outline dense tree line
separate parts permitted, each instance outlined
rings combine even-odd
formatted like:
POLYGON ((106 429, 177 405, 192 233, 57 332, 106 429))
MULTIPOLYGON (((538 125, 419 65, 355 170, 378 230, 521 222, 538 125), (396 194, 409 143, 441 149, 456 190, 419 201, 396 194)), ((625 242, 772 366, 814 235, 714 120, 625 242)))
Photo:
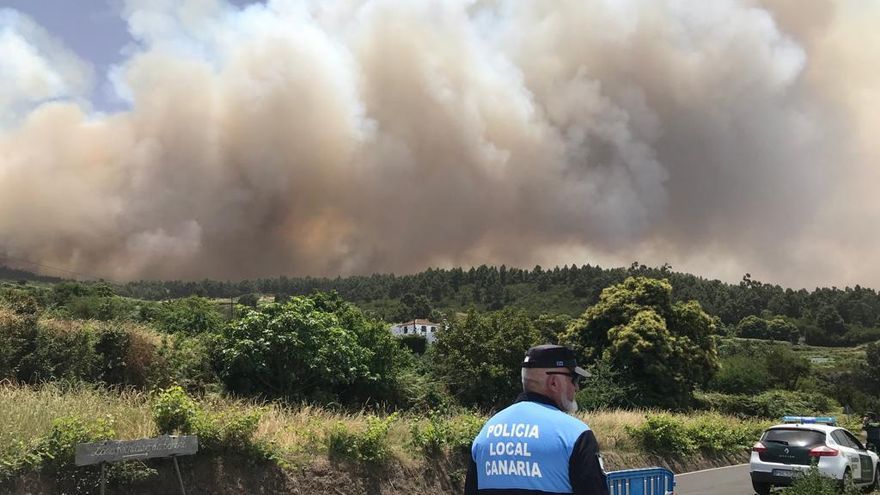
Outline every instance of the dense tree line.
MULTIPOLYGON (((666 279, 635 275, 601 290, 596 303, 583 308, 579 314, 532 313, 514 304, 487 312, 473 307, 465 312, 445 315, 445 327, 434 346, 399 340, 390 335, 387 321, 331 292, 289 297, 274 303, 263 298, 239 297, 233 311, 224 312, 230 305, 199 296, 153 301, 121 297, 112 284, 64 282, 51 286, 0 284, 0 378, 29 383, 58 380, 85 381, 147 389, 177 383, 194 392, 218 389, 245 396, 361 407, 368 404, 392 408, 440 409, 462 405, 487 409, 504 405, 519 389, 519 366, 524 350, 537 343, 559 342, 571 345, 594 374, 577 400, 584 408, 617 407, 712 408, 737 414, 763 416, 779 410, 824 411, 837 403, 863 411, 880 405, 880 346, 843 350, 848 359, 818 367, 797 353, 808 348, 795 345, 801 336, 794 318, 784 315, 748 315, 731 327, 706 310, 699 301, 676 299, 677 289, 666 279)), ((814 325, 828 339, 849 326, 836 309, 824 311, 814 325)), ((399 299, 405 308, 426 312, 431 301, 427 296, 408 293, 399 299)))
POLYGON ((880 325, 880 295, 876 290, 859 286, 842 288, 837 287, 795 290, 755 280, 747 273, 737 285, 672 271, 669 265, 655 268, 634 263, 630 267, 607 269, 592 265, 523 269, 504 266, 481 266, 468 269, 431 269, 412 275, 377 274, 342 278, 284 277, 239 281, 141 281, 128 283, 115 289, 121 295, 154 300, 171 299, 194 295, 216 298, 232 298, 251 293, 271 294, 283 298, 320 291, 335 291, 346 299, 369 309, 377 309, 380 316, 388 320, 401 320, 417 317, 430 317, 434 309, 463 311, 472 306, 486 311, 518 306, 533 315, 544 313, 578 315, 586 307, 597 303, 602 289, 634 276, 668 280, 673 287, 671 296, 674 301, 696 300, 706 312, 719 318, 720 323, 733 333, 745 317, 764 317, 783 340, 789 340, 777 316, 796 323, 800 333, 813 343, 821 345, 852 345, 879 339, 880 335, 875 329, 880 325))

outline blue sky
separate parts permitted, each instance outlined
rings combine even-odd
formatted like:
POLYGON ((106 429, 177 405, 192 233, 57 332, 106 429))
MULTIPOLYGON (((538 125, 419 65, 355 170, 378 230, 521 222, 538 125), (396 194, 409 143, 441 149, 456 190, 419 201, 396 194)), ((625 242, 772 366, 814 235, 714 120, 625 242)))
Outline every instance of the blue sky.
MULTIPOLYGON (((91 97, 92 102, 98 110, 110 110, 125 104, 113 95, 113 90, 107 78, 108 71, 112 66, 125 60, 125 50, 133 41, 125 21, 121 16, 123 0, 0 0, 0 8, 11 8, 28 16, 62 42, 66 47, 91 65, 94 71, 95 79, 91 97)), ((242 6, 257 2, 253 0, 228 0, 232 5, 242 6)))

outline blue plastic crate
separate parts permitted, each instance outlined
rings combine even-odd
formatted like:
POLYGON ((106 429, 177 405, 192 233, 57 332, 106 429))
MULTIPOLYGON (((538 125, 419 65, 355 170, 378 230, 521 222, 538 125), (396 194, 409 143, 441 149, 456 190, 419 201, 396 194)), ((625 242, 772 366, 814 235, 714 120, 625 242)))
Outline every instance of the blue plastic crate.
POLYGON ((609 488, 609 495, 670 495, 674 493, 675 482, 674 473, 664 468, 652 467, 650 468, 623 470, 607 473, 607 480, 609 488))

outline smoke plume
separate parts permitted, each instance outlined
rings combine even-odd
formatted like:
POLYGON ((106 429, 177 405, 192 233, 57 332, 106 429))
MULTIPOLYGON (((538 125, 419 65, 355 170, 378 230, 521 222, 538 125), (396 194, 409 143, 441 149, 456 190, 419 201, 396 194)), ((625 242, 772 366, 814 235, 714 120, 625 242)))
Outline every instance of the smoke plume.
POLYGON ((120 280, 136 278, 231 278, 417 271, 432 266, 491 263, 515 265, 672 263, 675 268, 735 281, 746 271, 758 278, 790 285, 880 284, 880 263, 871 262, 880 211, 876 198, 880 83, 880 7, 870 2, 818 0, 715 1, 505 0, 274 0, 240 9, 220 0, 129 0, 122 11, 135 42, 110 76, 129 109, 105 115, 83 100, 92 78, 87 65, 27 18, 7 9, 0 16, 0 254, 120 280))

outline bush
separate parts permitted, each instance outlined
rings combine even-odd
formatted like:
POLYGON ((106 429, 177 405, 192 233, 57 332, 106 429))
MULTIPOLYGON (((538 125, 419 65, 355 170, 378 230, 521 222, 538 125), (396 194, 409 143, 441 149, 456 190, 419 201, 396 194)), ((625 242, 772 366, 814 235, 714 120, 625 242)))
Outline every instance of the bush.
POLYGON ((627 431, 646 451, 659 455, 687 456, 701 452, 707 456, 746 450, 760 434, 766 425, 760 422, 748 421, 738 421, 715 414, 702 415, 690 418, 661 413, 648 415, 645 422, 635 427, 628 426, 627 431))
POLYGON ((872 342, 880 340, 880 328, 868 328, 857 326, 853 326, 849 330, 843 337, 843 339, 848 345, 853 346, 872 342))
POLYGON ((54 420, 49 434, 38 442, 31 454, 31 462, 37 463, 45 471, 54 477, 57 483, 63 486, 70 487, 77 493, 90 493, 99 484, 100 470, 96 465, 85 468, 78 467, 74 465, 76 445, 80 443, 87 443, 113 439, 115 435, 112 418, 104 418, 93 420, 87 420, 74 416, 69 416, 54 420))
POLYGON ((395 398, 399 393, 399 376, 407 362, 407 354, 397 343, 383 322, 368 318, 362 311, 333 295, 317 294, 309 297, 297 297, 283 305, 272 303, 250 311, 239 320, 226 327, 218 339, 213 358, 219 367, 219 374, 231 391, 246 394, 258 394, 265 397, 328 402, 343 400, 347 403, 362 405, 366 402, 378 402, 395 398))
MULTIPOLYGON (((782 495, 837 495, 841 493, 839 489, 839 482, 833 478, 822 476, 818 468, 814 463, 803 475, 797 477, 791 486, 786 488, 782 491, 782 495)), ((843 495, 854 495, 862 493, 850 483, 848 486, 844 487, 843 495)))
POLYGON ((160 434, 192 434, 195 428, 200 410, 195 403, 180 386, 173 386, 158 393, 153 402, 152 411, 154 421, 160 434))
POLYGON ((102 382, 111 385, 130 385, 143 388, 147 385, 150 369, 156 362, 155 346, 151 341, 147 332, 140 331, 135 327, 122 326, 112 323, 88 322, 34 318, 0 312, 0 379, 9 378, 23 383, 34 384, 57 380, 72 381, 102 382))
POLYGON ((32 451, 30 447, 23 441, 19 440, 0 446, 0 486, 17 475, 17 474, 40 464, 41 460, 40 456, 32 451))
POLYGON ((56 471, 73 467, 75 455, 76 445, 80 443, 87 443, 113 439, 116 435, 113 425, 112 418, 103 418, 87 421, 75 416, 69 416, 54 420, 49 434, 39 442, 36 450, 44 461, 43 465, 51 471, 56 471))
POLYGON ((710 455, 714 455, 739 451, 747 450, 760 435, 766 425, 760 422, 750 421, 738 421, 715 414, 699 415, 687 426, 688 435, 699 450, 710 455))
POLYGON ((668 281, 639 277, 629 277, 622 283, 608 287, 602 291, 599 302, 585 311, 580 317, 571 323, 561 338, 575 349, 587 363, 607 359, 613 368, 620 371, 624 382, 636 386, 630 396, 633 405, 673 409, 690 408, 696 387, 704 385, 717 370, 718 364, 715 342, 716 319, 708 315, 696 301, 677 301, 672 295, 672 287, 668 281))
POLYGON ((82 283, 73 281, 63 282, 55 284, 52 288, 51 301, 57 306, 65 305, 71 298, 92 295, 93 293, 90 287, 82 283))
POLYGON ((180 386, 173 386, 158 393, 152 404, 153 419, 160 434, 191 434, 199 436, 200 452, 233 452, 245 454, 253 458, 269 458, 274 455, 269 447, 255 440, 255 435, 262 416, 261 411, 253 411, 242 413, 234 411, 227 411, 219 413, 212 413, 201 408, 180 386))
POLYGON ((0 308, 0 378, 19 379, 19 372, 22 358, 26 355, 35 351, 37 330, 36 317, 32 316, 21 315, 9 310, 0 308))
POLYGON ((697 396, 700 408, 713 410, 723 414, 746 417, 777 419, 785 415, 816 415, 828 413, 840 407, 834 400, 820 393, 815 393, 775 390, 771 390, 757 395, 732 395, 716 393, 701 394, 697 396))
POLYGON ((737 335, 741 337, 768 340, 786 341, 795 344, 799 341, 800 332, 796 325, 780 316, 774 317, 768 320, 753 315, 749 315, 742 319, 737 326, 736 331, 737 335))
POLYGON ((405 348, 418 355, 424 354, 427 348, 427 339, 420 335, 405 335, 397 337, 399 343, 405 348))
POLYGON ((194 424, 193 433, 198 435, 201 450, 208 452, 232 452, 245 453, 252 457, 267 458, 271 455, 265 446, 255 441, 254 437, 258 428, 262 415, 260 411, 254 411, 246 413, 234 412, 228 412, 211 414, 204 411, 198 411, 194 424))
POLYGON ((768 350, 764 360, 764 367, 767 371, 772 379, 772 384, 781 389, 788 390, 793 390, 800 379, 807 377, 811 369, 811 365, 808 360, 792 350, 787 346, 774 346, 768 350))
POLYGON ((445 386, 436 376, 414 365, 403 370, 399 376, 400 388, 400 395, 395 401, 398 406, 413 411, 449 413, 458 408, 455 398, 450 395, 445 386))
POLYGON ((810 345, 818 346, 837 347, 842 347, 847 345, 846 340, 841 336, 833 334, 814 326, 808 326, 805 332, 805 342, 810 345))
POLYGON ((38 316, 44 309, 40 301, 34 294, 29 291, 13 290, 9 291, 4 291, 2 295, 2 299, 11 310, 16 314, 24 316, 38 316))
POLYGON ((445 418, 439 415, 431 414, 426 425, 416 423, 412 425, 410 445, 427 457, 435 457, 445 452, 460 453, 465 453, 469 452, 473 441, 483 426, 485 418, 471 414, 467 414, 445 418))
POLYGON ((156 370, 164 368, 165 363, 164 357, 160 354, 156 334, 152 330, 138 326, 130 325, 122 328, 127 335, 128 344, 124 350, 123 363, 120 384, 148 389, 155 389, 155 376, 156 370))
POLYGON ((649 452, 660 455, 690 455, 696 452, 697 446, 691 437, 683 421, 670 414, 664 414, 648 415, 644 423, 635 427, 627 426, 626 431, 643 447, 649 452))
POLYGON ((105 328, 99 333, 94 348, 99 361, 99 372, 100 379, 109 384, 122 384, 126 381, 125 377, 126 359, 131 339, 130 335, 125 331, 117 327, 105 328))
POLYGON ((256 308, 258 304, 260 298, 258 294, 250 293, 239 296, 236 302, 238 304, 252 308, 256 308))
POLYGON ((181 386, 186 392, 201 394, 209 391, 220 392, 222 388, 212 362, 211 353, 216 337, 212 334, 202 334, 191 337, 181 334, 176 334, 172 336, 164 336, 161 343, 157 349, 157 365, 150 371, 150 381, 157 387, 169 387, 176 384, 181 386))
POLYGON ((588 368, 592 376, 586 379, 576 396, 576 400, 580 409, 588 411, 630 406, 630 399, 634 386, 623 382, 619 372, 614 369, 608 361, 601 360, 588 368))
POLYGON ((472 309, 465 317, 453 321, 439 334, 436 342, 432 347, 436 375, 446 383, 451 393, 465 405, 482 407, 487 409, 508 404, 521 390, 520 365, 527 349, 540 343, 540 335, 529 317, 523 310, 507 309, 499 312, 482 315, 472 309))
POLYGON ((327 437, 327 444, 329 457, 376 465, 384 464, 390 457, 387 435, 391 425, 396 419, 396 413, 384 418, 370 417, 367 421, 367 425, 362 431, 352 430, 343 423, 338 422, 331 427, 327 437))
POLYGON ((735 355, 721 358, 719 372, 709 381, 707 389, 729 394, 744 394, 765 391, 771 384, 770 377, 762 361, 757 362, 753 356, 735 355))
MULTIPOLYGON (((76 444, 95 442, 114 439, 116 435, 113 425, 113 419, 109 417, 87 420, 74 416, 66 416, 54 420, 48 435, 38 439, 33 447, 27 447, 23 442, 19 442, 4 455, 0 455, 0 482, 6 481, 23 472, 39 469, 54 478, 60 493, 93 493, 100 483, 100 468, 96 465, 81 467, 75 465, 76 444)), ((112 486, 138 481, 156 475, 157 471, 139 462, 112 463, 107 470, 107 482, 112 486)))
POLYGON ((216 305, 208 299, 196 296, 191 296, 186 298, 165 302, 160 305, 153 314, 149 315, 154 323, 167 332, 181 332, 191 335, 214 331, 222 326, 223 319, 216 305))
POLYGON ((105 297, 105 296, 90 295, 86 296, 78 296, 72 297, 68 300, 63 308, 59 308, 59 313, 70 318, 87 320, 91 319, 104 321, 130 319, 137 315, 137 310, 134 304, 128 302, 124 299, 114 296, 105 297))
POLYGON ((22 318, 17 321, 4 320, 0 315, 0 340, 3 348, 6 376, 21 382, 32 384, 56 380, 94 380, 98 379, 97 364, 98 359, 93 349, 96 338, 93 326, 76 322, 22 318))

